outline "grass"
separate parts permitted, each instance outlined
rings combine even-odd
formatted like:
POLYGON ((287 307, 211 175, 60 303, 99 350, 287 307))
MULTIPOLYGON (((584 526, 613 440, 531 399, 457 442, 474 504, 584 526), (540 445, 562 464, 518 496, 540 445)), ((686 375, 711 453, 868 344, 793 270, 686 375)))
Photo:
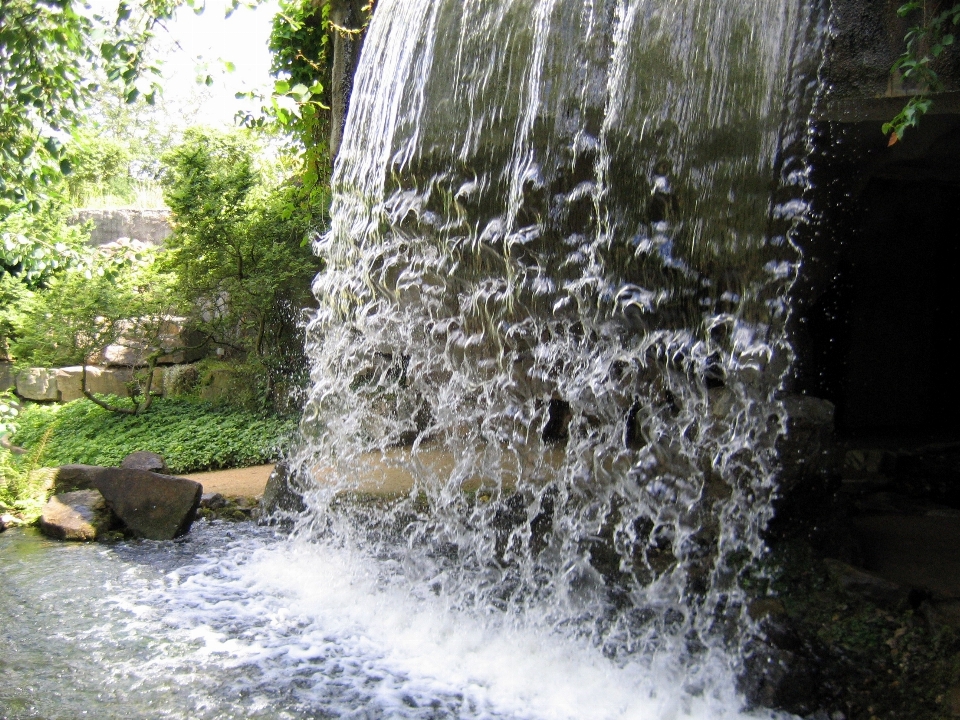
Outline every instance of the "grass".
MULTIPOLYGON (((162 455, 172 473, 183 473, 257 465, 277 460, 296 431, 297 419, 264 415, 233 407, 215 407, 211 404, 183 398, 156 399, 148 413, 138 416, 108 412, 85 398, 62 405, 33 405, 25 407, 18 418, 18 430, 11 440, 35 456, 36 466, 55 466, 70 464, 118 466, 126 455, 136 451, 150 451, 162 455)), ((117 398, 109 398, 115 404, 130 402, 117 398)))

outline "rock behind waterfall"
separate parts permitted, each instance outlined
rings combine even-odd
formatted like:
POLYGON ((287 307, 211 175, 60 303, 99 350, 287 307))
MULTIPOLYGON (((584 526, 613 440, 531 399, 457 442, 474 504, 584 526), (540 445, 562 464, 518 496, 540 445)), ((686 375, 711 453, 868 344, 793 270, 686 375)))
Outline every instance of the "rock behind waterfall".
POLYGON ((188 532, 195 516, 202 494, 202 485, 192 480, 142 470, 122 468, 107 468, 79 465, 60 467, 55 484, 56 491, 95 489, 101 493, 108 507, 132 533, 139 537, 156 540, 174 539, 188 532))
POLYGON ((292 525, 298 516, 305 512, 306 506, 298 476, 285 462, 279 462, 268 479, 261 501, 260 523, 275 525, 292 525))
POLYGON ((61 540, 84 541, 92 541, 111 527, 114 518, 102 494, 97 489, 87 489, 52 496, 43 508, 40 520, 40 529, 44 534, 61 540))

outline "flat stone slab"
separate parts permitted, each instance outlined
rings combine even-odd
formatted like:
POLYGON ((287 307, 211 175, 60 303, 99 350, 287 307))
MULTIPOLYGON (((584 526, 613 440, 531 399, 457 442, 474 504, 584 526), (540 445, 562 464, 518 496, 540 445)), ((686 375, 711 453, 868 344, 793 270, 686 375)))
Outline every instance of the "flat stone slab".
POLYGON ((203 489, 201 484, 189 479, 160 474, 144 470, 76 465, 60 467, 55 483, 56 489, 96 489, 102 494, 108 506, 130 531, 139 537, 156 540, 174 539, 188 532, 198 509, 203 489))
POLYGON ((113 516, 103 496, 96 489, 88 489, 52 496, 43 508, 40 520, 40 528, 43 533, 56 539, 72 541, 92 541, 111 527, 113 516))
POLYGON ((854 525, 864 551, 865 567, 878 575, 893 582, 929 591, 938 599, 960 600, 960 513, 947 511, 942 514, 910 515, 879 515, 855 518, 854 525))

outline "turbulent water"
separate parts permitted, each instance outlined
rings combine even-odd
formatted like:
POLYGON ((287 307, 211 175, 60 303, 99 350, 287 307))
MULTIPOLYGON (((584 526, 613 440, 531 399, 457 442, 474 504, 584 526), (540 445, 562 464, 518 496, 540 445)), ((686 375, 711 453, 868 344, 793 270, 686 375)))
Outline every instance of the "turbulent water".
POLYGON ((292 464, 308 503, 289 537, 201 522, 183 542, 66 547, 19 532, 0 535, 0 718, 641 718, 741 718, 745 702, 736 690, 751 632, 742 580, 760 553, 777 481, 775 443, 786 422, 777 395, 790 360, 787 293, 799 260, 790 233, 804 214, 806 131, 819 29, 817 6, 803 0, 378 0, 361 59, 335 179, 332 231, 319 242, 327 266, 314 285, 321 307, 307 332, 313 379, 302 426, 305 442, 292 464))

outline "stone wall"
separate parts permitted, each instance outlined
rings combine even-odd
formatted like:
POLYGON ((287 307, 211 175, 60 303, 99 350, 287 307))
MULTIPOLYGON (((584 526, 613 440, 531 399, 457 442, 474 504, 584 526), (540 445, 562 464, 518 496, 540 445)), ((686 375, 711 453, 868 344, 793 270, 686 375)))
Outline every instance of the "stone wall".
MULTIPOLYGON (((902 108, 905 98, 916 94, 917 88, 897 74, 891 74, 891 67, 905 49, 904 37, 908 29, 919 21, 919 11, 903 19, 896 14, 903 0, 831 0, 830 29, 821 77, 827 92, 820 108, 821 117, 848 122, 867 120, 888 121, 902 108)), ((957 112, 960 108, 960 49, 953 47, 936 60, 934 67, 944 84, 943 92, 938 94, 932 113, 957 112)), ((926 0, 928 15, 932 15, 940 5, 932 0, 926 0)))
MULTIPOLYGON (((82 366, 58 368, 27 368, 15 373, 10 363, 0 363, 0 389, 14 389, 17 395, 23 399, 38 402, 69 402, 83 397, 82 386, 82 366)), ((136 371, 132 368, 87 366, 87 389, 94 393, 130 397, 136 371)), ((167 378, 181 372, 181 366, 172 366, 164 368, 156 368, 151 383, 151 394, 166 396, 167 378)))
POLYGON ((82 209, 75 211, 71 222, 80 223, 92 221, 94 226, 91 235, 90 245, 100 246, 124 237, 138 240, 151 245, 160 245, 166 237, 172 233, 169 223, 169 212, 164 210, 114 209, 106 210, 82 209))

